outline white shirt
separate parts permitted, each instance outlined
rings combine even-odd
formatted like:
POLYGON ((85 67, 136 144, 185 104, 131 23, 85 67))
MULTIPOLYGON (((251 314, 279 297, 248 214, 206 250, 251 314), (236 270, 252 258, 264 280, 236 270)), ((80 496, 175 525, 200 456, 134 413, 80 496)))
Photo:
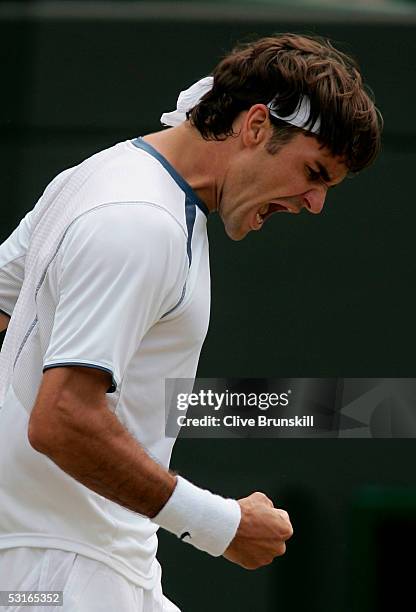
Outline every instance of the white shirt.
MULTIPOLYGON (((124 508, 90 490, 65 473, 48 458, 31 447, 27 438, 28 421, 42 377, 42 371, 52 367, 78 365, 104 369, 111 373, 113 381, 107 395, 108 405, 127 429, 153 457, 168 467, 174 440, 165 436, 165 378, 194 378, 209 319, 210 288, 205 206, 165 159, 142 139, 117 144, 100 157, 88 179, 69 188, 78 167, 67 170, 52 181, 52 207, 60 207, 59 214, 66 215, 59 241, 52 225, 44 240, 50 240, 50 257, 34 293, 34 319, 26 330, 15 330, 23 335, 0 412, 0 548, 31 546, 69 550, 102 561, 138 585, 151 588, 157 577, 155 557, 157 545, 156 527, 150 520, 124 508), (72 217, 67 213, 76 198, 77 202, 72 217)), ((42 217, 42 197, 34 210, 28 213, 14 232, 0 247, 0 309, 12 316, 19 294, 29 281, 25 276, 25 256, 40 226, 33 221, 42 217)))

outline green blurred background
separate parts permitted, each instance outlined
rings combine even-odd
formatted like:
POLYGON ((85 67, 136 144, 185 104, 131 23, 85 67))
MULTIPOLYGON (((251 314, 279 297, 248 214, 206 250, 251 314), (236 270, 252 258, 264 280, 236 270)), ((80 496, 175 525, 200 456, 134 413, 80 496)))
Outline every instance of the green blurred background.
MULTIPOLYGON (((104 147, 160 128, 159 114, 174 109, 178 92, 208 73, 235 42, 286 31, 321 34, 334 40, 341 48, 357 57, 385 118, 384 151, 375 166, 331 192, 322 215, 276 215, 263 229, 237 244, 229 241, 215 215, 209 220, 212 278, 212 318, 198 373, 206 377, 414 377, 416 295, 414 289, 416 267, 414 182, 416 154, 415 94, 416 15, 411 3, 374 1, 370 4, 355 2, 288 3, 232 2, 1 2, 0 7, 0 45, 2 76, 0 106, 2 189, 0 240, 6 238, 55 174, 104 147)), ((163 564, 165 592, 187 612, 229 611, 340 612, 379 612, 404 609, 412 593, 412 574, 403 554, 416 543, 415 444, 414 440, 293 440, 183 440, 177 442, 171 466, 193 481, 225 495, 241 497, 260 489, 289 511, 296 531, 285 556, 262 570, 247 572, 221 559, 210 558, 162 533, 159 557, 163 564)))

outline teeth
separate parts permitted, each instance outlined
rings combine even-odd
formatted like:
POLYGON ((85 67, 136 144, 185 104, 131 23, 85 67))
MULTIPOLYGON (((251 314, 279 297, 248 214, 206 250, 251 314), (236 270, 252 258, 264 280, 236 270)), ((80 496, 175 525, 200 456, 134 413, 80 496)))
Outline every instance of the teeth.
POLYGON ((259 212, 261 215, 265 215, 268 212, 269 208, 269 204, 264 205, 262 208, 261 208, 259 212))
POLYGON ((256 216, 257 223, 261 225, 263 222, 263 220, 259 213, 257 213, 256 216))

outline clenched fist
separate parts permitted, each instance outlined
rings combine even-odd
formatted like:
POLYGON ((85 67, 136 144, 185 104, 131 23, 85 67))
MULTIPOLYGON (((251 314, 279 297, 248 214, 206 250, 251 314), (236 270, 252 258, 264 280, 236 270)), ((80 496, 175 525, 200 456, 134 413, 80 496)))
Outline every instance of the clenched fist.
POLYGON ((273 503, 267 496, 260 492, 256 492, 247 497, 237 501, 241 508, 241 520, 236 534, 223 556, 227 559, 242 566, 246 569, 255 569, 271 563, 275 557, 283 555, 287 549, 285 543, 293 534, 292 526, 286 511, 274 508, 273 503))

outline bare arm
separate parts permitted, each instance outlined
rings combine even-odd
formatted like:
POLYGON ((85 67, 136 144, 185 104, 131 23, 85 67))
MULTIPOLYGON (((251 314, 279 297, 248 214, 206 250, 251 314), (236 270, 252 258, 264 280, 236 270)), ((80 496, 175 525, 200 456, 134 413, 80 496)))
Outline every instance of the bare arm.
POLYGON ((155 516, 171 496, 176 484, 176 478, 151 458, 107 407, 105 393, 109 386, 109 375, 97 369, 78 367, 61 367, 46 369, 29 423, 28 438, 34 449, 46 455, 63 470, 84 485, 101 495, 129 509, 150 517, 155 516))
POLYGON ((0 332, 5 331, 3 330, 7 329, 10 319, 11 318, 2 312, 0 312, 0 332))
MULTIPOLYGON (((176 477, 153 460, 123 426, 108 408, 105 395, 110 383, 108 374, 97 369, 78 367, 59 367, 46 370, 29 422, 28 439, 34 449, 46 455, 68 474, 95 492, 129 509, 152 518, 165 506, 176 486, 176 477)), ((241 509, 241 522, 233 540, 224 554, 227 559, 248 569, 254 569, 269 563, 277 556, 284 554, 286 548, 285 542, 293 533, 289 518, 285 511, 274 508, 272 503, 263 493, 255 493, 239 501, 241 509)))

